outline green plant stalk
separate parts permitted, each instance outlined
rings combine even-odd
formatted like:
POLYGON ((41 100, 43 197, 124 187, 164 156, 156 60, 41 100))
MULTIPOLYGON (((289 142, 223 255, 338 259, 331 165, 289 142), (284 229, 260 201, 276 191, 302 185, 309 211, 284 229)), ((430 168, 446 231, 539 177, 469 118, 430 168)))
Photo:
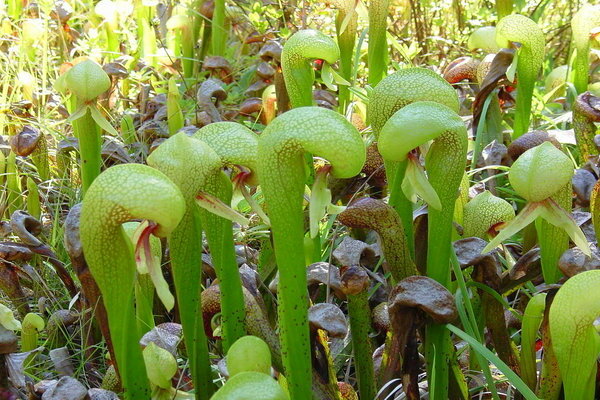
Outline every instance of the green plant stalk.
POLYGON ((384 165, 386 170, 386 174, 388 178, 389 194, 389 203, 396 211, 400 217, 403 224, 405 234, 411 256, 414 258, 415 254, 414 232, 413 223, 413 204, 405 195, 401 188, 402 182, 404 180, 405 174, 408 164, 408 160, 397 162, 393 162, 384 160, 384 165))
MULTIPOLYGON (((100 174, 102 162, 101 155, 101 131, 87 109, 84 116, 72 122, 74 133, 79 143, 81 176, 83 193, 85 194, 96 177, 100 174)), ((71 97, 72 110, 76 110, 84 104, 74 96, 71 97)))
POLYGON ((38 187, 31 177, 27 177, 27 210, 30 215, 39 220, 41 216, 41 205, 39 195, 38 187))
POLYGON ((106 50, 108 50, 107 58, 111 59, 116 58, 120 53, 120 45, 119 38, 117 32, 119 28, 118 23, 114 21, 112 22, 105 20, 104 23, 104 28, 107 40, 107 45, 106 50))
POLYGON ((157 51, 155 32, 151 25, 151 23, 153 16, 152 8, 144 5, 142 0, 136 0, 135 7, 135 12, 138 40, 138 46, 137 51, 138 55, 151 65, 156 68, 158 64, 157 57, 154 56, 157 51))
POLYGON ((39 176, 41 181, 44 182, 50 179, 50 171, 47 140, 43 134, 42 135, 39 142, 34 151, 31 155, 32 161, 36 167, 39 176))
POLYGON ((23 3, 22 0, 8 0, 8 14, 13 20, 18 21, 22 14, 23 3))
POLYGON ((181 38, 182 40, 182 65, 185 78, 191 78, 194 76, 195 66, 195 43, 197 43, 193 41, 193 35, 189 27, 183 30, 181 38))
MULTIPOLYGON (((452 222, 456 196, 466 161, 467 146, 465 129, 464 135, 460 134, 455 136, 456 140, 449 134, 445 133, 443 142, 438 144, 434 142, 426 156, 426 163, 431 185, 438 194, 442 205, 442 211, 429 209, 428 232, 427 275, 448 288, 450 284, 449 264, 453 226, 452 222)), ((429 371, 436 370, 436 376, 435 391, 431 397, 433 400, 445 398, 447 390, 449 357, 450 353, 448 333, 442 325, 430 324, 427 328, 426 336, 428 340, 426 344, 427 352, 431 356, 436 352, 435 361, 436 365, 430 365, 429 371)), ((455 134, 465 127, 461 120, 461 125, 456 127, 455 134)))
POLYGON ((594 322, 600 313, 600 293, 596 289, 600 283, 600 271, 592 270, 580 273, 570 278, 559 290, 550 306, 549 319, 549 324, 553 348, 555 352, 562 378, 565 396, 565 400, 591 400, 595 398, 595 388, 597 369, 597 358, 600 351, 600 341, 594 322))
POLYGON ((388 57, 387 44, 387 21, 390 5, 389 0, 371 0, 369 4, 369 34, 368 57, 368 83, 373 87, 379 83, 383 79, 387 72, 388 57))
MULTIPOLYGON (((452 250, 450 260, 452 269, 457 279, 458 287, 458 291, 455 296, 457 309, 462 324, 469 335, 474 337, 480 343, 482 343, 483 329, 479 327, 484 323, 479 324, 477 319, 469 293, 466 286, 463 272, 461 268, 455 252, 452 250)), ((488 387, 494 400, 499 400, 497 389, 494 383, 489 365, 482 354, 475 352, 475 357, 470 359, 470 363, 477 362, 488 384, 488 387)))
POLYGON ((200 41, 201 45, 197 53, 198 54, 197 59, 200 60, 204 60, 205 57, 209 50, 209 46, 212 35, 212 24, 210 20, 205 20, 202 31, 202 37, 200 41))
MULTIPOLYGON (((204 0, 193 0, 188 10, 187 16, 192 22, 192 35, 193 43, 196 44, 200 38, 200 34, 203 26, 204 21, 204 17, 199 11, 201 7, 204 0)), ((194 72, 196 69, 194 66, 194 72)))
MULTIPOLYGON (((381 131, 378 146, 383 157, 392 161, 402 161, 407 158, 408 152, 434 138, 425 158, 425 164, 428 172, 430 184, 437 194, 441 204, 441 211, 429 206, 428 229, 427 275, 447 288, 450 284, 450 261, 453 226, 454 207, 466 164, 467 142, 467 134, 465 126, 456 111, 442 104, 431 101, 420 101, 408 105, 396 112, 388 121, 381 131)), ((449 334, 443 325, 430 324, 426 332, 426 349, 430 386, 433 390, 430 394, 434 400, 446 398, 448 389, 448 368, 450 361, 449 334), (435 370, 435 383, 430 379, 435 370)))
POLYGON ((215 389, 212 377, 207 338, 203 329, 202 314, 199 310, 199 296, 201 277, 202 253, 200 216, 196 204, 190 204, 180 224, 169 238, 172 265, 180 312, 187 350, 194 382, 198 389, 195 391, 197 399, 209 399, 215 389), (176 274, 174 265, 178 267, 176 274))
POLYGON ((211 54, 218 56, 224 56, 225 52, 227 37, 227 31, 225 25, 225 0, 214 0, 214 9, 212 21, 212 31, 211 42, 212 48, 211 54))
MULTIPOLYGON (((205 230, 213 262, 216 267, 221 287, 221 303, 224 333, 224 346, 226 350, 240 337, 245 335, 244 320, 244 302, 242 286, 234 246, 232 222, 202 209, 200 214, 205 230)), ((256 168, 256 162, 258 147, 258 136, 240 124, 228 122, 220 122, 207 125, 195 133, 194 137, 208 144, 221 159, 216 173, 211 173, 207 180, 203 190, 219 199, 228 206, 232 199, 232 185, 226 175, 220 170, 223 166, 240 165, 248 167, 251 171, 250 180, 254 179, 252 173, 256 168)))
POLYGON ((504 40, 521 43, 518 52, 517 77, 517 88, 518 92, 516 101, 515 118, 513 128, 513 139, 517 138, 528 131, 530 122, 533 91, 544 57, 545 37, 539 25, 530 19, 522 15, 512 14, 499 21, 496 30, 496 35, 497 41, 504 40))
POLYGON ((522 321, 521 344, 520 360, 521 374, 523 380, 532 390, 536 391, 537 379, 536 356, 535 345, 538 331, 542 322, 544 313, 546 297, 546 293, 539 293, 532 297, 529 301, 525 310, 522 321))
POLYGON ((169 31, 168 47, 175 56, 181 59, 183 70, 183 74, 185 78, 192 78, 194 71, 194 58, 195 44, 193 37, 192 27, 190 27, 191 21, 187 14, 176 14, 171 17, 167 23, 167 28, 169 31))
MULTIPOLYGON (((339 0, 334 2, 339 9, 335 20, 337 36, 337 41, 340 52, 340 60, 339 65, 340 75, 351 84, 353 83, 353 59, 357 30, 357 19, 358 15, 355 10, 355 0, 339 0)), ((349 87, 343 85, 339 85, 338 101, 340 109, 343 115, 350 101, 350 92, 349 87)))
MULTIPOLYGON (((221 293, 221 303, 223 327, 223 346, 226 350, 239 338, 245 335, 243 298, 242 285, 235 254, 231 221, 213 214, 206 210, 201 210, 200 215, 211 253, 211 257, 216 269, 220 281, 221 293)), ((220 171, 216 176, 210 178, 203 190, 227 204, 231 204, 232 194, 231 183, 226 175, 220 171)))
MULTIPOLYGON (((540 249, 542 272, 544 277, 544 281, 548 284, 556 283, 562 275, 558 267, 558 262, 561 256, 569 247, 569 236, 564 229, 556 226, 541 218, 538 218, 535 223, 540 249)), ((570 181, 558 192, 551 198, 560 206, 570 214, 572 205, 572 186, 570 181)))
MULTIPOLYGON (((406 68, 386 77, 374 88, 368 104, 367 116, 377 139, 386 122, 391 118, 393 114, 405 106, 417 101, 434 100, 449 107, 458 112, 459 106, 458 97, 454 88, 440 76, 431 70, 424 68, 406 68)), ((390 194, 389 204, 395 208, 401 218, 411 255, 414 259, 413 206, 411 201, 407 199, 401 187, 408 161, 397 162, 384 159, 390 194)))
POLYGON ((574 72, 573 79, 573 83, 578 94, 585 92, 588 88, 588 84, 590 68, 589 58, 590 46, 590 31, 595 27, 600 25, 600 7, 589 4, 584 4, 582 8, 575 13, 571 21, 571 25, 573 34, 573 39, 576 51, 575 57, 573 61, 573 68, 574 72))
POLYGON ((496 11, 498 20, 500 20, 505 17, 511 14, 513 10, 513 0, 496 0, 496 11))
POLYGON ((550 330, 549 323, 549 315, 550 309, 555 293, 551 292, 547 294, 543 320, 540 328, 542 340, 544 347, 541 369, 538 388, 536 392, 541 399, 548 400, 558 400, 562 391, 562 383, 561 376, 550 330))
POLYGON ((307 282, 304 260, 304 223, 302 210, 305 176, 304 152, 315 153, 331 162, 333 175, 340 178, 351 177, 359 172, 366 158, 366 151, 360 134, 344 117, 330 110, 313 107, 302 107, 286 112, 272 121, 260 136, 258 151, 258 173, 270 218, 276 258, 280 275, 278 290, 279 300, 279 324, 285 373, 289 383, 290 397, 296 400, 311 399, 311 352, 309 344, 307 282))
POLYGON ((167 119, 169 131, 170 135, 173 135, 179 131, 183 127, 185 122, 181 108, 179 104, 180 98, 180 94, 178 89, 174 78, 171 78, 168 83, 167 106, 167 119))
POLYGON ((597 241, 600 242, 600 203, 599 199, 600 191, 600 182, 597 182, 594 186, 591 193, 590 200, 590 211, 597 241))
POLYGON ((335 42, 331 38, 316 30, 302 30, 297 32, 288 39, 283 48, 281 59, 282 71, 290 101, 293 108, 313 105, 313 85, 315 77, 314 70, 309 60, 318 59, 322 59, 330 64, 332 64, 338 60, 340 56, 340 50, 335 42))
POLYGON ((22 209, 23 201, 20 180, 20 176, 16 162, 16 154, 11 151, 6 160, 6 185, 8 209, 10 215, 17 210, 22 209))
POLYGON ((130 144, 134 143, 137 139, 134 123, 131 115, 126 114, 122 117, 120 126, 121 138, 124 144, 130 144))
POLYGON ((352 342, 357 379, 360 398, 369 399, 375 399, 377 392, 375 385, 375 379, 372 358, 372 347, 369 337, 371 324, 370 309, 368 301, 368 289, 358 294, 352 295, 347 295, 350 327, 352 334, 352 342))
POLYGON ((136 319, 139 339, 141 337, 155 326, 153 306, 154 300, 154 286, 149 276, 147 275, 138 275, 135 283, 134 292, 136 319))
POLYGON ((140 164, 124 164, 109 168, 94 181, 84 199, 81 213, 80 234, 86 260, 101 292, 107 313, 118 368, 127 399, 140 399, 149 397, 150 392, 144 364, 137 336, 130 333, 137 331, 133 301, 136 268, 131 241, 121 226, 125 222, 132 219, 147 219, 157 224, 156 235, 164 236, 170 233, 177 225, 184 212, 185 203, 177 187, 164 175, 158 171, 140 164))
POLYGON ((572 124, 575 134, 577 145, 580 151, 581 158, 584 162, 588 160, 590 156, 598 154, 598 151, 594 142, 594 138, 597 130, 595 122, 600 122, 600 111, 594 107, 589 103, 596 97, 587 91, 577 97, 572 106, 573 111, 572 124))

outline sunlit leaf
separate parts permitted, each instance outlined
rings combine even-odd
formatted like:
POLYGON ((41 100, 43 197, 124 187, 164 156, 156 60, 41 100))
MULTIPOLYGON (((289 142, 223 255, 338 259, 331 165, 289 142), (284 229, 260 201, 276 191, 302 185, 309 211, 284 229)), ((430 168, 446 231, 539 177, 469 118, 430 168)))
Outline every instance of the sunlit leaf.
POLYGON ((85 116, 88 110, 88 106, 87 105, 83 105, 80 107, 69 116, 66 120, 67 123, 71 123, 85 116))
POLYGON ((21 330, 21 324, 14 316, 13 312, 7 307, 4 304, 0 303, 0 323, 5 329, 10 330, 21 330))
POLYGON ((327 178, 328 174, 327 172, 319 171, 316 175, 311 192, 309 207, 309 215, 310 235, 311 239, 317 236, 319 229, 319 222, 325 215, 328 206, 331 202, 331 193, 327 186, 327 178))
POLYGON ((119 135, 115 128, 112 126, 94 105, 90 105, 89 108, 92 117, 97 124, 105 131, 110 134, 114 136, 118 136, 119 135))
POLYGON ((171 353, 155 344, 154 342, 150 342, 143 351, 143 356, 146 367, 147 375, 151 383, 164 389, 167 389, 171 388, 171 380, 177 371, 177 362, 171 353))
POLYGON ((591 250, 588 242, 584 234, 570 214, 556 203, 555 201, 550 198, 543 202, 544 206, 542 210, 541 216, 553 225, 563 229, 568 234, 571 239, 586 256, 591 256, 591 250))
POLYGON ((501 229, 496 237, 491 241, 488 244, 482 251, 483 254, 494 249, 503 241, 509 238, 523 229, 543 213, 543 205, 538 202, 535 203, 528 203, 516 217, 505 225, 503 229, 501 229))
POLYGON ((431 185, 428 180, 424 170, 418 161, 409 158, 405 175, 405 178, 402 183, 402 189, 406 196, 410 199, 413 193, 419 196, 433 208, 437 210, 441 210, 442 206, 439 198, 435 190, 431 185))
POLYGON ((159 261, 153 256, 150 244, 150 237, 157 225, 148 223, 141 232, 135 246, 135 260, 139 270, 147 270, 154 285, 157 294, 163 304, 168 311, 172 310, 175 302, 174 297, 170 291, 169 286, 164 277, 161 270, 159 261), (139 264, 144 264, 144 266, 140 268, 139 264))

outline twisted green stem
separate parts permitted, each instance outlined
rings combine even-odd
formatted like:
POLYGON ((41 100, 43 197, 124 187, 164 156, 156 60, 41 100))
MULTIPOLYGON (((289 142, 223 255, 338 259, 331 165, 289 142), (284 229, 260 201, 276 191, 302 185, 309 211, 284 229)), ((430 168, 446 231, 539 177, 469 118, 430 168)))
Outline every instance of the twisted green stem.
POLYGON ((340 56, 340 50, 335 42, 331 38, 316 30, 302 30, 297 32, 288 39, 283 48, 281 61, 283 74, 287 91, 293 108, 313 105, 313 98, 312 89, 315 77, 313 68, 310 61, 314 59, 322 59, 331 64, 337 61, 340 56))
POLYGON ((358 266, 353 266, 344 271, 342 278, 342 291, 346 294, 348 301, 348 309, 350 321, 350 327, 352 335, 352 343, 360 396, 366 399, 375 399, 377 393, 375 385, 375 379, 374 368, 372 358, 372 346, 369 337, 371 329, 371 312, 369 304, 369 295, 368 291, 370 284, 368 276, 362 267, 358 266))
POLYGON ((539 25, 532 20, 522 15, 514 14, 506 17, 499 21, 496 30, 496 35, 497 41, 507 40, 513 42, 519 43, 517 71, 517 89, 518 91, 516 103, 515 117, 513 129, 513 138, 516 138, 527 132, 529 128, 533 90, 541 66, 544 58, 545 37, 539 25))
MULTIPOLYGON (((430 101, 420 101, 408 105, 396 112, 388 121, 381 131, 378 145, 383 158, 393 161, 406 161, 409 151, 433 139, 433 143, 427 153, 425 163, 431 185, 438 195, 441 205, 441 210, 429 208, 428 231, 427 275, 448 288, 450 281, 450 256, 453 227, 453 217, 457 194, 462 178, 466 162, 467 142, 466 128, 462 120, 454 110, 442 104, 430 101)), ((441 399, 448 394, 448 369, 450 353, 448 337, 448 333, 443 326, 431 325, 428 329, 427 337, 428 369, 430 373, 435 370, 435 379, 434 390, 431 394, 433 399, 441 399)))
POLYGON ((500 20, 505 17, 511 14, 513 10, 513 0, 496 0, 496 9, 498 20, 500 20))
POLYGON ((581 273, 569 279, 559 290, 550 307, 549 320, 553 348, 557 359, 563 382, 566 400, 576 400, 594 399, 597 367, 597 358, 600 352, 600 340, 594 322, 600 314, 600 293, 597 289, 600 284, 600 271, 593 270, 581 273))
MULTIPOLYGON (((569 236, 563 228, 555 225, 546 220, 539 218, 535 223, 540 249, 541 263, 544 280, 547 284, 556 283, 560 278, 562 274, 558 267, 558 262, 561 256, 569 247, 569 236)), ((564 187, 559 190, 552 198, 558 205, 570 214, 572 206, 572 185, 569 181, 564 187)))
POLYGON ((290 111, 273 120, 260 136, 258 151, 258 173, 271 222, 276 258, 280 274, 279 289, 279 318, 284 369, 289 382, 291 398, 296 400, 311 399, 311 356, 307 315, 307 285, 303 239, 304 225, 302 209, 305 177, 304 153, 310 152, 328 160, 333 167, 331 171, 335 177, 344 178, 356 175, 361 169, 366 157, 364 144, 357 130, 342 116, 330 110, 313 107, 302 107, 290 111))
POLYGON ((535 346, 538 331, 542 322, 545 308, 546 297, 546 293, 541 293, 532 297, 528 303, 523 316, 522 325, 520 361, 521 375, 523 380, 530 388, 535 391, 537 382, 536 355, 535 346))
POLYGON ((226 43, 227 39, 227 30, 225 26, 225 0, 215 0, 214 4, 214 8, 212 22, 212 37, 211 35, 212 53, 213 55, 222 56, 225 54, 226 43))
POLYGON ((217 154, 205 143, 194 139, 181 132, 171 137, 158 147, 147 159, 148 164, 164 173, 179 187, 186 202, 186 211, 180 223, 168 238, 171 258, 171 265, 185 341, 198 399, 208 399, 215 389, 212 380, 207 341, 203 327, 202 315, 199 311, 201 286, 202 254, 200 211, 195 202, 196 194, 206 186, 206 176, 220 170, 221 161, 217 154))
POLYGON ((185 212, 185 202, 178 188, 161 172, 140 164, 125 164, 115 166, 107 170, 96 179, 90 187, 83 202, 81 217, 80 234, 86 261, 100 289, 106 309, 118 367, 127 398, 133 399, 149 398, 149 387, 141 352, 137 341, 136 326, 133 297, 136 268, 131 243, 120 224, 132 219, 147 219, 156 223, 155 236, 166 236, 174 230, 185 212))
POLYGON ((387 46, 387 21, 390 5, 389 0, 371 0, 369 4, 369 35, 368 58, 368 67, 369 69, 368 82, 371 86, 375 86, 383 79, 387 72, 388 55, 387 46))
MULTIPOLYGON (((244 326, 244 301, 241 280, 239 274, 233 239, 233 230, 231 221, 202 209, 199 214, 206 233, 213 262, 216 268, 220 283, 221 291, 221 300, 224 334, 224 346, 227 350, 237 339, 246 334, 244 326)), ((220 169, 226 166, 239 165, 247 167, 253 172, 256 168, 256 163, 258 148, 258 139, 257 135, 242 125, 230 122, 220 122, 207 125, 195 133, 194 137, 201 140, 209 145, 219 157, 219 163, 218 170, 210 173, 203 188, 205 192, 218 198, 226 204, 230 204, 232 196, 232 185, 229 179, 220 169)), ((249 180, 253 180, 254 176, 250 175, 249 180)))
MULTIPOLYGON (((74 132, 79 144, 81 172, 82 189, 85 194, 96 177, 100 174, 102 162, 101 155, 101 130, 96 123, 88 111, 84 116, 72 122, 74 132)), ((74 96, 73 103, 77 105, 75 109, 83 106, 83 102, 78 102, 74 96)))
POLYGON ((171 36, 168 41, 168 47, 176 57, 181 57, 181 62, 183 69, 184 78, 191 78, 194 71, 194 59, 195 45, 192 22, 191 18, 182 11, 182 13, 173 15, 167 22, 167 28, 169 29, 171 36))

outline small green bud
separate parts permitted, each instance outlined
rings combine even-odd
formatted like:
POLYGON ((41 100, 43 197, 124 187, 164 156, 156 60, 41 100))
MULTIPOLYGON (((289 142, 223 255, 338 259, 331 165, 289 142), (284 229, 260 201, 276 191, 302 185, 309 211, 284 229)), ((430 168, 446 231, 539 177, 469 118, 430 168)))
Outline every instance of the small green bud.
POLYGON ((475 29, 469 37, 468 42, 468 46, 469 50, 481 49, 487 52, 497 52, 500 48, 496 42, 495 35, 496 37, 496 28, 492 26, 486 26, 475 29))
POLYGON ((5 329, 10 330, 21 330, 21 324, 14 316, 13 312, 9 308, 4 305, 0 303, 0 323, 5 329))
POLYGON ((237 340, 230 348, 227 354, 227 369, 231 377, 243 372, 252 371, 261 372, 270 376, 271 370, 271 354, 268 345, 261 339, 255 336, 244 336, 237 340))
POLYGON ((516 192, 525 199, 530 202, 538 202, 546 199, 552 196, 570 181, 574 173, 573 165, 570 158, 548 141, 547 142, 528 150, 522 154, 512 166, 509 175, 509 181, 516 192))
POLYGON ((486 240, 486 235, 491 228, 500 223, 507 222, 515 218, 515 212, 511 204, 504 200, 491 194, 488 190, 476 196, 464 206, 464 211, 463 224, 464 232, 463 237, 478 237, 486 240))
POLYGON ((155 344, 154 342, 150 342, 143 351, 143 356, 146 367, 148 379, 153 384, 164 389, 168 389, 171 388, 171 380, 177 371, 177 362, 171 353, 155 344))
POLYGON ((289 397, 277 382, 268 375, 257 372, 243 372, 234 376, 227 381, 224 386, 217 391, 210 400, 289 400, 289 397))

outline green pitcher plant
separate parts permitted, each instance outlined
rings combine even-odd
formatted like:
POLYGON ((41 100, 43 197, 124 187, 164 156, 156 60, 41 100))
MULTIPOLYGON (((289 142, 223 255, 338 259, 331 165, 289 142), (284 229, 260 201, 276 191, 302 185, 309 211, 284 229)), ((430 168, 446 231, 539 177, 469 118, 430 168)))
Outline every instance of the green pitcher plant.
POLYGON ((111 84, 108 76, 98 64, 90 59, 88 59, 75 65, 57 79, 54 86, 62 92, 70 91, 72 112, 67 121, 72 123, 77 139, 78 137, 81 162, 82 188, 85 193, 93 181, 100 173, 102 160, 101 159, 101 131, 104 130, 118 137, 117 132, 102 114, 96 103, 97 97, 108 90, 111 84))
POLYGON ((178 225, 185 212, 185 201, 178 187, 162 173, 150 167, 138 164, 126 164, 112 167, 103 172, 91 185, 84 200, 81 213, 80 232, 85 257, 91 272, 100 289, 107 313, 118 369, 127 399, 148 398, 150 392, 141 351, 138 342, 138 336, 131 333, 137 331, 133 301, 136 266, 132 244, 120 225, 132 219, 145 219, 152 221, 150 232, 160 237, 168 236, 178 225))
POLYGON ((280 275, 278 290, 279 296, 279 306, 278 310, 284 370, 289 384, 290 397, 296 400, 311 399, 311 352, 309 342, 307 283, 304 252, 302 201, 304 192, 305 176, 304 153, 309 152, 325 159, 332 164, 331 174, 336 177, 350 177, 359 173, 366 158, 365 145, 356 128, 340 115, 330 110, 313 107, 300 107, 287 112, 276 118, 268 125, 259 138, 257 173, 263 192, 271 224, 276 259, 280 275))
POLYGON ((597 358, 600 353, 600 340, 597 329, 594 323, 600 313, 597 288, 600 281, 600 271, 592 270, 580 273, 568 279, 566 283, 559 289, 550 307, 549 317, 550 331, 552 338, 552 345, 558 361, 558 365, 563 383, 565 399, 570 400, 580 399, 585 400, 595 398, 597 367, 597 358))
MULTIPOLYGON (((433 139, 433 144, 429 147, 425 159, 431 195, 436 194, 439 202, 429 208, 428 227, 427 275, 446 287, 450 286, 450 256, 453 227, 454 208, 466 161, 467 145, 467 134, 465 124, 455 111, 445 105, 431 101, 418 101, 407 105, 399 110, 386 122, 379 135, 378 147, 384 159, 399 162, 407 160, 412 150, 433 139)), ((432 398, 439 399, 443 398, 448 389, 448 369, 450 353, 448 332, 442 325, 429 325, 427 332, 426 350, 430 383, 435 389, 431 394, 432 398), (431 379, 431 374, 435 370, 435 385, 431 379)))

